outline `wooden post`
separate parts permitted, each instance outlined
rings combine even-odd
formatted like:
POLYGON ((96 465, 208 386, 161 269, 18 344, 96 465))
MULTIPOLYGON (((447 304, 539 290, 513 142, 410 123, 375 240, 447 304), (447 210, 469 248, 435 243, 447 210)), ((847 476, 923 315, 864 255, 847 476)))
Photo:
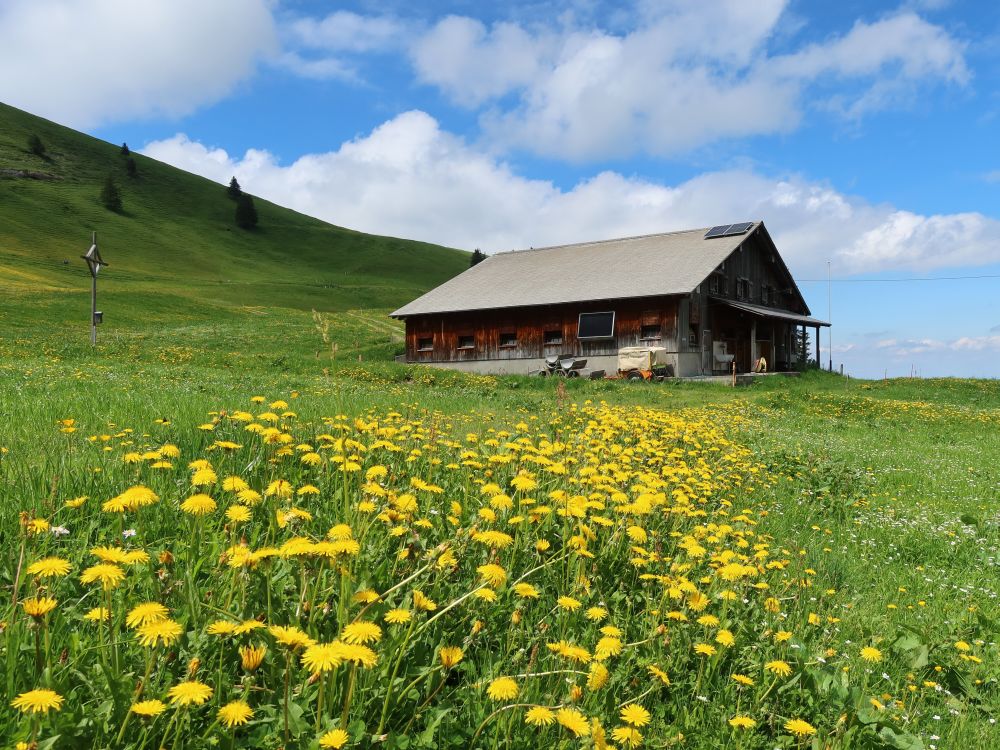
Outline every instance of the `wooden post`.
POLYGON ((736 383, 736 363, 734 358, 732 362, 732 385, 735 389, 736 383))
POLYGON ((816 364, 818 369, 822 369, 821 366, 821 360, 820 337, 820 328, 817 324, 815 327, 815 337, 816 359, 816 364))
POLYGON ((757 359, 756 324, 756 318, 752 319, 751 328, 750 355, 750 368, 752 372, 755 368, 757 359))

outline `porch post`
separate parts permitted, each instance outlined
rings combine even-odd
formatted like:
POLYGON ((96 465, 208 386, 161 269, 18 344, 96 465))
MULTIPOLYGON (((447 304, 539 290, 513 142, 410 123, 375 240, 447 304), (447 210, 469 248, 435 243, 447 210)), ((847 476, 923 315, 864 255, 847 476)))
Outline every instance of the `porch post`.
POLYGON ((817 368, 821 370, 821 361, 820 338, 820 327, 817 325, 815 328, 816 362, 817 368))
POLYGON ((750 357, 750 363, 751 370, 752 372, 756 364, 757 358, 756 331, 756 318, 753 318, 751 325, 750 357))

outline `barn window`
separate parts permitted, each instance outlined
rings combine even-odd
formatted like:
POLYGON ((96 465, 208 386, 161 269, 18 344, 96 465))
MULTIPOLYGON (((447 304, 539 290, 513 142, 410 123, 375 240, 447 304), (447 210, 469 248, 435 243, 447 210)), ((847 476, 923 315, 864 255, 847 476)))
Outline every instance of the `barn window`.
POLYGON ((546 330, 544 333, 544 346, 563 344, 563 336, 561 330, 546 330))
POLYGON ((583 313, 579 314, 578 332, 578 340, 610 339, 614 337, 614 328, 615 312, 605 312, 583 313))
POLYGON ((475 345, 475 340, 473 335, 459 335, 457 341, 457 349, 474 349, 475 345))
POLYGON ((766 305, 772 302, 770 287, 766 284, 761 284, 761 303, 766 305))
POLYGON ((747 278, 738 278, 736 288, 737 298, 742 300, 749 299, 751 295, 751 281, 747 278))
POLYGON ((516 347, 517 343, 517 336, 516 332, 501 332, 499 336, 499 347, 516 347))
POLYGON ((417 339, 417 351, 433 351, 433 337, 421 337, 417 339))
POLYGON ((661 328, 659 324, 654 324, 652 325, 645 325, 641 326, 640 339, 644 341, 655 340, 660 340, 662 335, 661 332, 661 328))

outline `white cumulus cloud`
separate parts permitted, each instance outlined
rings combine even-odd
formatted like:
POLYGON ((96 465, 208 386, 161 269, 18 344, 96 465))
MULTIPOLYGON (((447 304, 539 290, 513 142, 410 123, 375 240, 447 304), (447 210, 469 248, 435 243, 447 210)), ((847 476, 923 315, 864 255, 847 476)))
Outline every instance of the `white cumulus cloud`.
POLYGON ((460 105, 481 110, 483 129, 492 142, 555 157, 581 160, 621 156, 641 152, 669 156, 719 139, 793 131, 805 113, 807 92, 817 107, 855 117, 902 102, 921 86, 936 83, 963 85, 969 80, 963 45, 942 28, 907 10, 872 22, 859 21, 846 33, 781 54, 773 54, 768 46, 780 32, 786 0, 761 2, 673 0, 646 4, 630 32, 578 27, 526 28, 504 21, 488 27, 476 19, 452 16, 441 20, 412 46, 411 55, 418 80, 436 87, 460 105))
POLYGON ((164 3, 151 0, 7 0, 0 5, 0 99, 12 105, 81 129, 105 122, 157 115, 180 116, 222 98, 253 73, 259 59, 276 51, 276 32, 268 0, 173 0, 164 3))
POLYGON ((442 129, 434 118, 421 111, 409 111, 387 121, 366 135, 344 143, 333 151, 307 155, 283 166, 266 150, 250 150, 238 157, 179 135, 146 145, 143 153, 225 184, 233 174, 247 191, 329 222, 369 232, 409 237, 459 247, 493 251, 673 230, 763 218, 794 273, 810 275, 824 270, 830 258, 839 274, 893 270, 917 271, 1000 262, 1000 222, 976 213, 921 215, 843 194, 830 186, 793 175, 775 177, 746 170, 711 172, 672 186, 608 171, 597 173, 564 190, 549 181, 521 177, 509 164, 442 129))

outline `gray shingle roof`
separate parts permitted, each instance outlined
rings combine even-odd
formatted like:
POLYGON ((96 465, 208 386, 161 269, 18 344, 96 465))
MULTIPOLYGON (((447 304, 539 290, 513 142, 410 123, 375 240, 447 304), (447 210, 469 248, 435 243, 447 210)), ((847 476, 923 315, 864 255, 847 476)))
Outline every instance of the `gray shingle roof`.
POLYGON ((496 254, 393 312, 393 318, 424 314, 555 304, 587 301, 690 293, 761 224, 756 221, 746 234, 705 240, 706 228, 496 254))

